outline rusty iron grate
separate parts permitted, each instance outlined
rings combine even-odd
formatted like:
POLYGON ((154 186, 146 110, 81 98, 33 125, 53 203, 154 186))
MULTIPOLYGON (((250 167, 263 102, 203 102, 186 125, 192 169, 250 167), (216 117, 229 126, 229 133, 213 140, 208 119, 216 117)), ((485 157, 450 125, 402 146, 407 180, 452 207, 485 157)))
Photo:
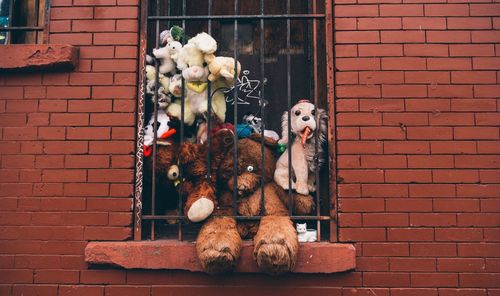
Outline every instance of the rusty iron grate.
MULTIPOLYGON (((314 194, 316 205, 315 213, 308 216, 293 216, 293 199, 289 190, 288 207, 291 220, 314 222, 318 240, 336 241, 336 198, 336 183, 333 163, 334 155, 333 116, 333 72, 332 1, 293 1, 306 6, 306 11, 293 11, 291 0, 286 0, 284 10, 278 13, 266 12, 268 6, 267 0, 253 1, 259 11, 248 11, 242 14, 242 9, 249 6, 247 2, 242 8, 238 0, 228 1, 224 4, 232 2, 232 11, 214 11, 215 0, 196 2, 207 4, 199 13, 191 13, 193 5, 188 5, 190 1, 184 0, 171 1, 150 0, 141 2, 140 63, 140 86, 138 102, 135 200, 134 221, 134 240, 149 239, 157 239, 161 230, 160 224, 166 219, 176 221, 176 235, 179 240, 186 239, 185 232, 193 226, 185 222, 182 196, 178 197, 177 215, 165 215, 157 212, 155 197, 156 192, 155 183, 158 106, 152 103, 153 133, 152 172, 144 172, 143 137, 142 130, 144 126, 148 101, 145 97, 145 76, 146 54, 160 46, 160 32, 172 25, 179 25, 189 33, 189 28, 200 28, 193 35, 204 30, 211 35, 215 26, 220 33, 222 25, 228 30, 232 46, 224 52, 230 53, 235 60, 244 59, 242 51, 247 50, 256 58, 257 66, 253 65, 259 74, 257 81, 260 86, 258 95, 254 97, 257 107, 256 114, 262 117, 262 136, 266 125, 278 125, 281 117, 268 110, 271 99, 267 99, 266 94, 270 93, 269 97, 277 95, 268 84, 266 75, 278 75, 267 73, 266 61, 273 58, 267 47, 277 41, 266 39, 266 30, 284 30, 284 47, 278 51, 282 67, 286 73, 281 86, 286 85, 286 91, 282 103, 282 111, 290 110, 298 98, 292 94, 293 85, 292 58, 295 44, 292 44, 292 34, 303 34, 302 47, 297 50, 307 52, 303 57, 307 66, 304 76, 310 78, 310 82, 307 86, 308 96, 317 108, 321 107, 329 113, 328 160, 322 170, 316 170, 316 190, 314 194), (144 180, 149 174, 152 179, 151 196, 143 196, 144 180), (245 50, 239 46, 248 34, 255 35, 245 50), (143 213, 143 205, 147 200, 151 206, 150 213, 143 213), (300 31, 297 24, 303 26, 304 30, 300 31), (254 47, 253 42, 259 45, 254 47)), ((236 126, 243 107, 239 103, 239 87, 226 90, 227 101, 233 101, 232 108, 228 108, 228 112, 232 113, 232 123, 236 126)), ((260 220, 262 213, 263 205, 259 216, 242 216, 237 214, 236 203, 238 193, 237 184, 237 174, 233 174, 233 217, 238 220, 260 220)), ((264 172, 262 171, 260 182, 261 204, 264 205, 264 172)), ((156 62, 156 89, 153 102, 158 102, 158 62, 156 62)), ((206 119, 209 132, 213 125, 210 107, 206 119)), ((209 82, 207 99, 208 107, 212 105, 211 86, 209 82)), ((185 126, 180 124, 180 140, 184 142, 185 126)), ((233 145, 233 158, 238 159, 238 145, 233 145)), ((182 79, 181 101, 184 102, 184 93, 185 83, 182 79)), ((184 122, 184 103, 181 103, 181 122, 184 122)), ((291 139, 290 123, 291 115, 289 111, 288 122, 288 134, 291 139)), ((207 168, 211 165, 211 154, 207 153, 207 168)), ((234 144, 238 139, 238 133, 234 133, 234 144)), ((261 143, 262 153, 264 150, 264 141, 262 137, 261 143)), ((232 171, 238 171, 236 160, 232 171)), ((314 150, 318 154, 318 139, 314 150)), ((208 148, 211 144, 209 136, 207 140, 208 148)), ((291 152, 287 161, 291 164, 291 152)), ((264 156, 260 163, 264 167, 264 156)), ((286 149, 291 149, 290 141, 286 149)), ((289 187, 293 183, 289 177, 289 187)), ((292 176, 291 167, 288 176, 292 176)), ((181 169, 180 173, 181 181, 183 173, 181 169)))

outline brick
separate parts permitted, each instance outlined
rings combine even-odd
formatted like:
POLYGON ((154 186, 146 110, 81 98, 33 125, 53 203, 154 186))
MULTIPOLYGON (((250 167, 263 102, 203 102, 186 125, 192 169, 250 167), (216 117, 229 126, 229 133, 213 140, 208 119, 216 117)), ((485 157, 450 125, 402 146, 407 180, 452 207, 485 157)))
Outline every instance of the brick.
POLYGON ((450 101, 447 99, 424 99, 421 98, 417 99, 406 99, 405 101, 406 111, 431 111, 435 112, 448 111, 450 110, 450 101))
POLYGON ((94 113, 99 112, 108 112, 112 111, 112 100, 72 100, 68 102, 68 112, 90 112, 94 113))
POLYGON ((365 213, 362 217, 362 223, 364 227, 374 227, 395 226, 408 226, 408 214, 392 213, 365 213))
POLYGON ((385 243, 363 243, 363 256, 409 256, 409 244, 407 243, 383 242, 385 243))
POLYGON ((457 246, 458 252, 458 256, 463 257, 499 257, 500 255, 498 252, 498 247, 500 247, 500 244, 494 243, 459 243, 457 246))
POLYGON ((137 77, 136 73, 115 73, 114 78, 114 84, 117 85, 136 85, 137 81, 137 77))
MULTIPOLYGON (((500 57, 491 58, 485 57, 476 57, 474 58, 473 59, 473 68, 479 70, 497 70, 500 66, 500 57)), ((493 72, 488 72, 482 71, 477 74, 482 75, 484 75, 493 72)), ((490 79, 486 81, 492 81, 493 79, 485 77, 484 76, 485 81, 487 79, 490 79)), ((486 83, 483 80, 482 83, 486 83)))
POLYGON ((443 183, 473 183, 479 181, 479 175, 477 170, 433 170, 433 181, 443 183))
POLYGON ((430 182, 432 178, 430 170, 418 170, 415 169, 411 170, 387 170, 385 173, 385 181, 389 183, 423 183, 430 182))
POLYGON ((410 256, 421 257, 453 257, 457 256, 457 247, 455 243, 447 243, 434 242, 430 243, 410 243, 410 256))
POLYGON ((408 167, 411 168, 450 168, 454 166, 454 161, 453 156, 441 155, 408 155, 408 167))
POLYGON ((450 44, 450 56, 494 56, 495 49, 493 45, 491 44, 450 44))
POLYGON ((422 16, 423 14, 423 5, 419 4, 381 4, 380 7, 380 16, 422 16))
POLYGON ((137 46, 128 46, 123 45, 119 46, 116 46, 115 49, 115 58, 129 58, 136 59, 138 55, 138 50, 137 46))
MULTIPOLYGON (((419 57, 424 56, 428 56, 430 57, 435 56, 444 57, 448 57, 448 45, 442 44, 404 44, 404 56, 417 56, 419 57)), ((433 73, 427 72, 429 75, 433 73)))
POLYGON ((136 33, 95 33, 94 36, 94 44, 97 45, 132 45, 137 44, 138 40, 138 34, 136 33))
POLYGON ((336 31, 349 30, 356 30, 356 19, 354 18, 338 18, 334 20, 334 26, 336 31))
POLYGON ((457 145, 457 142, 453 141, 435 141, 431 142, 431 149, 432 153, 436 153, 441 154, 446 153, 450 154, 461 153, 476 153, 476 144, 475 142, 467 141, 459 141, 460 145, 457 145))
POLYGON ((482 289, 466 289, 460 288, 462 289, 448 288, 440 288, 439 291, 440 295, 445 296, 486 296, 486 290, 482 289))
POLYGON ((474 88, 474 97, 479 98, 486 97, 484 98, 495 97, 499 90, 500 90, 500 86, 498 85, 475 85, 474 88))
POLYGON ((66 99, 79 99, 90 98, 90 89, 91 88, 82 86, 83 87, 74 87, 54 86, 51 86, 47 87, 47 98, 66 99))
POLYGON ((478 214, 470 213, 459 213, 457 216, 458 222, 458 226, 477 227, 496 227, 500 218, 500 214, 494 213, 489 214, 485 213, 478 214))
POLYGON ((67 130, 67 139, 72 140, 103 140, 110 139, 110 127, 69 127, 67 130))
MULTIPOLYGON (((132 234, 132 229, 129 227, 106 227, 98 226, 100 227, 87 226, 85 229, 84 240, 125 240, 131 238, 132 234)), ((95 283, 107 283, 107 279, 105 277, 103 278, 96 277, 95 283)), ((113 278, 111 283, 124 283, 125 274, 123 271, 123 282, 121 279, 117 279, 113 278)), ((82 282, 94 283, 93 279, 85 280, 82 279, 82 282)))
POLYGON ((41 209, 45 210, 54 211, 78 211, 85 210, 85 199, 71 198, 54 198, 45 198, 41 200, 41 209))
POLYGON ((461 228, 439 228, 435 230, 435 237, 436 241, 455 241, 453 242, 460 241, 482 241, 483 237, 482 231, 481 229, 461 228))
POLYGON ((39 111, 44 112, 66 112, 67 110, 67 101, 65 100, 40 100, 39 103, 39 111))
POLYGON ((400 71, 393 71, 389 72, 385 71, 363 71, 359 73, 359 84, 366 84, 370 85, 374 84, 393 83, 403 83, 404 79, 404 72, 400 71))
POLYGON ((440 113, 429 116, 429 121, 430 125, 439 126, 461 126, 474 125, 474 115, 470 113, 440 113))
POLYGON ((443 98, 452 97, 457 97, 461 98, 468 97, 472 97, 472 86, 466 85, 432 85, 428 87, 428 95, 432 97, 445 97, 443 98))
POLYGON ((380 56, 402 56, 403 54, 403 49, 402 45, 384 44, 371 44, 369 45, 358 45, 359 56, 373 56, 371 57, 380 56))
MULTIPOLYGON (((439 71, 409 71, 405 73, 405 81, 407 84, 412 83, 437 84, 443 84, 450 83, 450 76, 449 72, 439 71)), ((413 95, 414 97, 418 97, 418 95, 413 95)), ((427 92, 425 90, 425 95, 427 92)))
POLYGON ((37 270, 34 275, 34 283, 51 283, 70 284, 74 284, 78 283, 79 277, 79 271, 63 270, 37 270))
POLYGON ((78 45, 88 45, 92 44, 92 34, 88 33, 59 33, 57 34, 51 34, 50 37, 50 41, 51 43, 60 44, 69 44, 77 46, 78 45))
POLYGON ((362 197, 382 197, 386 198, 391 197, 408 197, 408 185, 404 184, 362 184, 362 197))
POLYGON ((100 286, 96 286, 76 285, 69 286, 65 285, 60 285, 59 288, 59 295, 62 296, 84 295, 93 296, 102 296, 104 292, 104 287, 100 286))
MULTIPOLYGON (((94 20, 73 20, 72 25, 72 31, 75 32, 111 32, 115 31, 115 20, 98 20, 92 19, 94 20)), ((93 43, 96 44, 98 43, 93 43)))
POLYGON ((469 11, 468 6, 467 4, 426 4, 424 7, 425 15, 428 16, 467 16, 469 15, 469 11))
POLYGON ((448 29, 491 29, 492 27, 490 18, 470 17, 455 17, 453 18, 449 18, 447 19, 447 23, 448 29))
POLYGON ((475 43, 483 43, 500 42, 500 38, 496 32, 492 30, 493 31, 473 31, 471 32, 472 38, 472 42, 475 43))
POLYGON ((378 16, 378 6, 376 5, 341 5, 336 7, 335 11, 336 17, 362 17, 364 16, 369 17, 378 16))
POLYGON ((430 43, 467 43, 471 42, 471 32, 467 31, 427 31, 426 34, 426 41, 430 43))
MULTIPOLYGON (((104 196, 108 195, 109 191, 109 184, 92 184, 92 186, 88 186, 88 184, 83 183, 69 183, 64 185, 64 194, 70 196, 104 196)), ((94 209, 97 210, 99 209, 94 209)))
POLYGON ((71 20, 78 19, 92 19, 93 17, 93 11, 92 7, 57 7, 53 7, 55 8, 51 9, 50 17, 52 20, 63 19, 67 19, 71 20))
POLYGON ((457 127, 455 128, 454 129, 454 138, 457 139, 498 139, 499 135, 498 134, 498 128, 492 127, 457 127))
POLYGON ((414 226, 419 227, 440 227, 457 226, 457 219, 455 214, 433 213, 410 213, 410 221, 409 225, 413 227, 414 226))
POLYGON ((402 30, 404 31, 381 31, 380 36, 381 34, 381 42, 384 43, 421 43, 425 42, 425 32, 423 31, 408 31, 402 30))
POLYGON ((368 98, 376 98, 380 97, 380 87, 378 86, 374 86, 370 85, 366 86, 361 85, 347 86, 342 86, 338 85, 336 90, 337 92, 337 96, 341 98, 361 97, 368 98))
POLYGON ((94 141, 89 143, 89 153, 94 154, 126 154, 133 153, 135 146, 133 141, 94 141))
POLYGON ((102 59, 113 58, 114 56, 114 47, 112 46, 80 46, 80 58, 83 59, 95 58, 96 59, 102 59))
POLYGON ((75 0, 73 4, 76 6, 76 5, 91 6, 101 6, 116 5, 116 0, 75 0))
POLYGON ((88 171, 88 181, 91 182, 131 182, 133 179, 133 170, 119 169, 93 169, 88 171))
POLYGON ((336 42, 340 44, 345 44, 345 43, 349 44, 354 43, 377 43, 380 41, 379 34, 377 31, 339 31, 335 33, 336 42))
POLYGON ((126 60, 124 59, 117 63, 116 60, 110 59, 102 59, 100 60, 93 60, 92 65, 92 70, 98 72, 131 72, 136 71, 137 64, 136 60, 128 59, 126 60))
POLYGON ((105 155, 91 155, 93 156, 87 155, 66 155, 65 158, 65 166, 68 168, 108 168, 110 164, 109 160, 109 156, 105 155))
POLYGON ((382 61, 382 69, 385 70, 426 70, 426 62, 425 58, 407 57, 395 57, 393 58, 382 58, 381 63, 382 61))
POLYGON ((405 110, 404 109, 404 100, 398 99, 383 99, 373 100, 375 99, 363 100, 364 99, 360 100, 360 111, 369 111, 373 112, 384 111, 396 111, 396 112, 405 110))
POLYGON ((434 288, 394 288, 392 289, 391 290, 391 295, 394 296, 437 296, 438 291, 434 288))
POLYGON ((499 114, 495 113, 480 113, 482 114, 477 114, 475 115, 476 119, 476 124, 479 125, 487 125, 496 126, 500 125, 500 118, 499 114))
POLYGON ((403 29, 412 29, 425 30, 432 29, 439 30, 446 29, 446 18, 428 17, 403 17, 402 20, 403 25, 403 29))
POLYGON ((340 171, 339 173, 339 177, 343 179, 346 182, 359 182, 374 183, 383 182, 383 171, 379 170, 346 170, 344 171, 340 171))
POLYGON ((70 84, 75 85, 108 85, 113 83, 113 74, 111 73, 71 73, 70 76, 70 84))
POLYGON ((361 228, 346 228, 344 229, 340 229, 339 232, 340 239, 343 241, 385 241, 385 229, 381 228, 369 228, 365 229, 361 228))
POLYGON ((396 155, 363 155, 361 158, 361 166, 364 168, 406 168, 406 159, 404 156, 396 155))
POLYGON ((431 139, 433 140, 438 139, 452 139, 453 135, 453 130, 449 127, 407 127, 407 139, 431 139))
POLYGON ((389 261, 391 271, 408 271, 410 272, 419 271, 423 272, 428 271, 436 271, 436 260, 429 258, 390 258, 389 261))
POLYGON ((96 7, 95 9, 95 13, 94 17, 97 19, 137 19, 138 15, 138 8, 136 7, 96 7))
POLYGON ((54 126, 85 126, 89 124, 89 115, 85 113, 72 113, 74 114, 66 113, 54 113, 53 115, 52 113, 50 120, 50 124, 54 126))
POLYGON ((457 197, 473 197, 477 198, 482 197, 500 197, 499 189, 500 185, 492 184, 457 184, 457 197))
POLYGON ((339 208, 342 209, 342 212, 380 212, 384 210, 384 200, 380 198, 367 198, 357 199, 350 198, 346 199, 340 199, 339 204, 339 208))
POLYGON ((7 284, 28 283, 32 283, 33 279, 33 270, 29 269, 3 269, 1 270, 0 271, 0 283, 4 284, 9 283, 7 284))
POLYGON ((471 4, 470 7, 470 15, 473 16, 499 16, 498 12, 500 8, 500 4, 494 3, 496 4, 471 4))
POLYGON ((363 284, 376 287, 410 287, 410 274, 406 273, 400 273, 378 272, 371 272, 369 273, 365 273, 363 279, 363 284))
POLYGON ((401 198, 390 198, 392 199, 387 199, 386 204, 386 211, 391 212, 432 212, 432 200, 427 199, 407 198, 399 199, 401 198))
POLYGON ((423 85, 382 85, 382 96, 386 98, 394 98, 411 96, 412 97, 427 97, 427 87, 423 85))
POLYGON ((121 98, 130 99, 135 98, 136 94, 136 86, 92 86, 92 98, 103 99, 108 99, 112 98, 116 99, 121 98))
POLYGON ((384 153, 389 154, 428 154, 430 150, 429 143, 422 141, 391 141, 384 143, 384 153))
POLYGON ((496 141, 482 141, 477 143, 477 149, 479 154, 496 154, 496 152, 498 152, 500 148, 500 142, 496 141))
POLYGON ((455 167, 458 168, 499 168, 499 162, 500 158, 496 156, 478 155, 473 156, 471 155, 455 155, 455 167))
POLYGON ((383 18, 358 18, 357 21, 357 25, 359 30, 383 30, 400 29, 402 28, 401 19, 399 18, 393 18, 385 17, 383 18))
POLYGON ((453 273, 412 273, 411 278, 412 286, 415 287, 456 287, 458 284, 458 275, 453 273))
POLYGON ((116 31, 125 32, 133 32, 136 34, 136 38, 138 38, 138 35, 137 35, 139 24, 137 20, 117 20, 116 27, 116 31))

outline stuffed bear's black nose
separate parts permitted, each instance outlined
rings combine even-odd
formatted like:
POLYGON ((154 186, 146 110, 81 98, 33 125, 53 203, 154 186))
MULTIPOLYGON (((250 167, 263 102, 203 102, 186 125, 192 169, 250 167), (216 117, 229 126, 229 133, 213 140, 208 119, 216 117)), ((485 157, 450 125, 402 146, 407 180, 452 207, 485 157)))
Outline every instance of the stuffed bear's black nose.
POLYGON ((308 116, 303 116, 302 119, 303 121, 307 121, 311 118, 308 116))

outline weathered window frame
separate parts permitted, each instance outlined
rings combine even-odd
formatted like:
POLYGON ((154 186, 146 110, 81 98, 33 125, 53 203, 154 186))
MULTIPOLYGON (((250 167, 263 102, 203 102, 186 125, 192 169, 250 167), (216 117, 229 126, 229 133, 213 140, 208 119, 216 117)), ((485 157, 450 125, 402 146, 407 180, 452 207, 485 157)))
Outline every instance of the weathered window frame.
MULTIPOLYGON (((329 119, 328 140, 329 174, 330 214, 327 218, 330 222, 330 228, 329 238, 330 242, 337 242, 337 202, 335 154, 334 92, 333 23, 333 0, 327 0, 325 3, 325 13, 314 15, 313 19, 313 31, 316 32, 317 20, 321 18, 324 22, 324 26, 326 50, 325 56, 326 64, 326 69, 325 78, 326 82, 327 110, 329 119)), ((146 53, 148 33, 147 32, 148 20, 153 19, 157 21, 157 29, 159 18, 155 18, 148 15, 148 1, 141 1, 141 19, 140 32, 139 65, 139 88, 137 110, 136 156, 135 188, 134 189, 134 240, 138 241, 142 240, 142 233, 143 219, 142 215, 143 189, 143 160, 144 156, 143 145, 143 133, 145 114, 145 101, 146 99, 144 86, 146 59, 146 53)), ((304 15, 294 15, 288 14, 279 16, 279 18, 287 19, 288 27, 288 32, 290 19, 305 17, 304 15)), ((238 17, 236 13, 232 16, 216 16, 221 19, 226 18, 234 21, 236 27, 238 17)), ((244 16, 248 18, 251 17, 262 20, 268 17, 261 11, 260 15, 244 16)), ((216 18, 210 15, 205 16, 196 16, 192 18, 199 19, 208 20, 216 18)), ((184 16, 178 17, 165 17, 162 19, 180 19, 182 20, 186 18, 184 10, 184 16)), ((317 88, 315 85, 315 97, 314 102, 317 106, 317 88)), ((317 56, 314 60, 316 72, 313 74, 317 75, 317 56)), ((313 42, 316 42, 317 34, 314 34, 314 38, 313 42)), ((209 8, 212 1, 208 0, 209 8)), ((265 0, 261 0, 261 8, 264 1, 265 0)), ((287 41, 289 45, 289 35, 287 41)), ((185 8, 185 0, 183 5, 185 8)))

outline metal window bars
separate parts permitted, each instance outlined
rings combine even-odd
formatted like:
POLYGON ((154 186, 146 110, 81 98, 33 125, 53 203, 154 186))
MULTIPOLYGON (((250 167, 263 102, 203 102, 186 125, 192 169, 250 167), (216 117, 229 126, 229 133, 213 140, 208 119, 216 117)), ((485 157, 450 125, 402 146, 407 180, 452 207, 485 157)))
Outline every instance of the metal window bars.
POLYGON ((25 43, 47 43, 48 39, 48 30, 49 18, 50 0, 0 0, 0 45, 4 44, 25 43))
MULTIPOLYGON (((322 105, 330 115, 334 113, 333 96, 333 50, 332 1, 306 1, 309 13, 292 13, 291 0, 286 0, 286 12, 279 14, 266 14, 266 0, 258 0, 259 14, 240 14, 239 0, 233 0, 233 14, 213 14, 213 0, 207 0, 207 12, 203 15, 188 15, 186 0, 150 0, 141 2, 140 60, 138 110, 137 114, 136 179, 134 198, 134 240, 140 240, 144 238, 156 239, 156 221, 168 219, 177 221, 177 238, 183 241, 183 229, 189 224, 183 224, 184 218, 182 197, 179 193, 177 215, 156 214, 156 154, 158 111, 157 103, 153 103, 153 135, 152 172, 143 172, 143 129, 146 110, 145 77, 146 53, 152 51, 148 46, 148 37, 154 37, 154 44, 149 40, 149 47, 160 48, 160 32, 175 23, 185 29, 188 22, 202 22, 207 24, 207 32, 211 35, 214 22, 228 22, 233 24, 233 58, 238 61, 239 23, 250 21, 258 23, 259 35, 259 49, 260 95, 258 101, 258 113, 262 117, 261 136, 261 151, 264 155, 264 131, 266 127, 266 107, 269 103, 266 99, 266 43, 273 43, 265 37, 266 21, 280 21, 286 23, 286 108, 280 111, 290 111, 292 106, 292 60, 291 53, 292 31, 292 21, 305 22, 308 29, 307 44, 312 49, 308 58, 312 81, 310 96, 316 108, 322 105), (151 196, 143 196, 145 174, 149 173, 152 180, 151 196), (148 198, 151 205, 151 214, 143 213, 143 200, 148 198), (179 16, 172 12, 172 4, 177 4, 177 10, 181 10, 179 16), (143 234, 145 221, 148 221, 149 236, 143 234), (322 6, 323 13, 319 13, 318 5, 322 6), (148 28, 154 28, 153 32, 148 32, 148 28), (160 23, 165 23, 164 29, 160 23), (323 45, 323 52, 319 52, 323 45)), ((329 170, 327 185, 321 186, 320 181, 325 175, 320 173, 320 169, 315 170, 316 184, 315 197, 316 211, 309 216, 298 216, 293 214, 293 206, 292 190, 288 191, 288 204, 289 214, 293 221, 315 221, 318 241, 324 239, 335 241, 337 237, 336 216, 336 180, 332 160, 335 156, 334 145, 333 117, 329 116, 328 141, 328 160, 325 170, 329 170), (322 227, 329 229, 329 233, 321 232, 322 227)), ((233 217, 239 220, 259 220, 264 213, 261 205, 260 216, 240 216, 237 212, 237 195, 238 145, 234 144, 232 150, 234 161, 233 172, 233 217)), ((212 125, 212 94, 212 86, 209 81, 207 96, 208 106, 206 119, 208 135, 207 144, 211 148, 210 132, 212 125)), ((185 136, 184 117, 185 81, 182 77, 180 140, 182 145, 185 136)), ((233 100, 233 125, 238 124, 238 88, 235 84, 230 93, 233 100)), ((159 69, 157 60, 156 64, 154 102, 158 102, 159 69)), ((261 204, 264 205, 264 170, 262 170, 260 181, 261 204)), ((318 163, 318 132, 316 134, 314 162, 318 163)), ((288 112, 288 138, 291 139, 291 112, 288 112)), ((289 164, 289 187, 292 187, 292 170, 289 164)), ((207 168, 211 165, 211 154, 207 153, 207 168)), ((236 61, 234 82, 238 82, 236 61)), ((238 133, 234 132, 234 143, 238 142, 238 133)), ((289 152, 292 148, 290 140, 287 145, 289 152)), ((264 157, 261 157, 261 166, 264 167, 264 157)), ((182 187, 182 168, 179 173, 182 187)), ((290 152, 287 163, 292 163, 290 152)), ((202 32, 201 28, 193 34, 202 32)), ((320 122, 317 115, 315 121, 320 122)), ((279 120, 281 116, 273 118, 279 120)))

